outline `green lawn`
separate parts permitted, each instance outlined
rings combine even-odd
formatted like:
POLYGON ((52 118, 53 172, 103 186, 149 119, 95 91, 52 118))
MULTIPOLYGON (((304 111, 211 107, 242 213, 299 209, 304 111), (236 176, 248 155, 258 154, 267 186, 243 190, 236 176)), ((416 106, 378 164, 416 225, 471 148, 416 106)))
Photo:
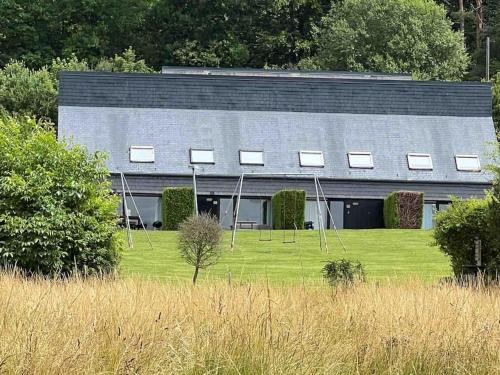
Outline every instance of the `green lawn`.
MULTIPOLYGON (((217 265, 201 272, 200 279, 227 278, 230 271, 233 280, 252 280, 268 278, 273 281, 285 281, 318 280, 321 276, 321 268, 327 260, 343 258, 358 260, 364 265, 368 278, 372 280, 383 280, 389 278, 403 278, 418 277, 428 280, 435 280, 451 274, 448 259, 434 247, 430 246, 432 232, 420 230, 381 230, 340 230, 340 235, 347 248, 347 252, 343 251, 333 231, 327 231, 329 253, 319 250, 318 231, 298 231, 296 243, 288 244, 283 243, 283 231, 274 231, 272 242, 259 242, 259 231, 247 230, 238 231, 235 249, 232 253, 229 248, 230 232, 225 232, 224 237, 223 256, 217 265)), ((176 245, 177 234, 173 232, 155 231, 149 233, 153 246, 153 251, 149 247, 145 233, 141 231, 132 231, 134 247, 125 251, 121 267, 121 273, 126 276, 134 276, 163 278, 171 280, 188 280, 192 274, 192 267, 188 265, 180 258, 176 245)), ((122 235, 125 240, 127 235, 123 231, 122 235)), ((290 231, 286 236, 292 236, 290 231)))

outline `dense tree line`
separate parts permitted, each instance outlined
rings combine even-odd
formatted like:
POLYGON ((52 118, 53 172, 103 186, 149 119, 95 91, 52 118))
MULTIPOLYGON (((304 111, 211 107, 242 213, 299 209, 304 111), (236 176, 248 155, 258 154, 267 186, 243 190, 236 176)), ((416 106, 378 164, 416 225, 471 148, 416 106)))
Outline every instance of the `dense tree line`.
MULTIPOLYGON (((0 106, 12 112, 27 113, 56 120, 57 72, 61 69, 89 69, 123 71, 157 71, 163 65, 270 68, 289 68, 397 72, 410 73, 421 79, 483 79, 485 75, 485 37, 491 36, 491 77, 500 71, 500 0, 157 0, 3 0, 0 9, 0 106)), ((500 86, 500 78, 493 81, 500 86)))
MULTIPOLYGON (((405 25, 398 35, 420 35, 422 11, 427 8, 426 15, 436 14, 439 23, 445 22, 430 0, 382 1, 322 0, 102 0, 97 1, 57 0, 2 0, 0 11, 0 66, 5 66, 11 59, 22 60, 29 68, 40 68, 51 64, 53 59, 75 56, 94 65, 102 58, 120 53, 130 46, 153 68, 158 69, 163 65, 186 65, 240 67, 295 67, 302 60, 316 56, 321 43, 325 42, 332 27, 339 26, 339 19, 366 17, 367 8, 374 17, 367 25, 372 38, 381 40, 375 46, 380 54, 387 54, 383 47, 387 34, 379 34, 394 31, 389 27, 379 27, 384 20, 390 20, 394 26, 405 25), (386 3, 385 10, 381 9, 379 3, 386 3), (373 19, 380 21, 373 25, 373 19), (403 16, 411 21, 406 22, 403 16)), ((468 53, 473 57, 469 76, 476 78, 484 76, 484 40, 487 35, 492 36, 492 74, 500 68, 500 4, 499 0, 436 0, 445 10, 447 27, 456 31, 463 29, 468 53)), ((389 64, 344 64, 351 69, 372 67, 383 69, 389 64)), ((460 45, 453 41, 454 50, 447 52, 460 55, 460 45)), ((391 70, 405 68, 396 64, 389 66, 391 70)), ((459 56, 458 65, 463 64, 463 56, 459 56)), ((441 30, 431 26, 431 33, 441 30)), ((341 30, 332 29, 340 36, 341 30)), ((432 24, 432 15, 426 26, 432 24)), ((345 44, 353 40, 345 39, 345 44)))

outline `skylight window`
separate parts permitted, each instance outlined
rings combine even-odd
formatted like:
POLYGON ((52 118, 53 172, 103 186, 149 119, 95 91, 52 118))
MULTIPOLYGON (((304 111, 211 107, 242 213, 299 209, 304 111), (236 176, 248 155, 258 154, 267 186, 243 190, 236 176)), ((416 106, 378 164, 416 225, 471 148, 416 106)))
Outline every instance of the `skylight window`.
POLYGON ((239 153, 240 160, 240 164, 245 165, 264 165, 263 155, 263 151, 250 151, 240 150, 239 153))
POLYGON ((300 166, 305 167, 324 167, 324 159, 323 152, 321 151, 299 151, 300 166))
POLYGON ((480 161, 478 156, 474 155, 457 155, 456 154, 455 159, 457 170, 462 171, 468 171, 477 172, 481 171, 480 161))
POLYGON ((154 147, 152 146, 131 146, 129 150, 129 158, 130 162, 145 163, 153 163, 155 160, 155 154, 154 147))
POLYGON ((348 155, 349 167, 352 168, 370 169, 373 168, 373 158, 371 153, 369 152, 349 152, 348 155))
POLYGON ((416 170, 431 170, 433 169, 433 165, 431 155, 427 154, 409 153, 407 156, 409 169, 416 170))
POLYGON ((211 149, 190 149, 190 159, 191 163, 196 164, 214 164, 214 151, 211 149))

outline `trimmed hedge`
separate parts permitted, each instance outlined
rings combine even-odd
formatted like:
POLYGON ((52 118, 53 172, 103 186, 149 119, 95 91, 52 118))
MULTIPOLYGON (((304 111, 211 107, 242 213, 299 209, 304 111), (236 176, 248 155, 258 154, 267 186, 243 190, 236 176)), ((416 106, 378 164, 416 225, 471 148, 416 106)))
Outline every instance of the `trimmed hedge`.
POLYGON ((285 189, 287 190, 282 190, 273 195, 272 200, 272 206, 273 228, 276 229, 294 229, 296 224, 297 229, 303 229, 304 227, 305 208, 306 194, 304 190, 293 190, 285 189))
POLYGON ((384 221, 386 228, 416 229, 420 229, 422 225, 423 215, 423 203, 424 205, 423 193, 420 192, 404 191, 390 193, 384 201, 384 221))
POLYGON ((194 191, 192 187, 167 187, 164 191, 162 197, 162 208, 163 224, 162 228, 165 230, 177 230, 180 224, 193 214, 195 209, 194 204, 194 191))

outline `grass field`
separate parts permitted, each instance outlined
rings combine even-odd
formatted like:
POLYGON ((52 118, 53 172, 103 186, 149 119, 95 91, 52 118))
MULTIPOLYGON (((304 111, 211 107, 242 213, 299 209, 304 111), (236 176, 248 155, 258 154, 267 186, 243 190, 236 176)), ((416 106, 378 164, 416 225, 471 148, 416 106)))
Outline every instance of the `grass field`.
MULTIPOLYGON (((346 230, 338 231, 348 251, 343 251, 333 231, 327 231, 329 249, 328 253, 320 251, 318 231, 298 231, 296 244, 283 244, 283 231, 273 231, 273 242, 259 242, 259 231, 251 230, 238 231, 236 245, 234 252, 229 251, 230 232, 225 232, 224 237, 223 255, 219 263, 210 269, 201 271, 200 280, 228 278, 230 272, 232 280, 261 280, 267 278, 274 282, 313 281, 321 279, 321 269, 327 260, 346 258, 360 261, 364 266, 369 280, 398 279, 417 277, 427 280, 435 280, 451 274, 448 259, 435 247, 430 246, 432 232, 420 230, 346 230)), ((121 275, 163 278, 170 280, 189 280, 192 275, 192 268, 181 259, 176 246, 177 234, 173 232, 157 231, 149 232, 153 245, 153 250, 150 249, 144 231, 133 231, 134 247, 125 251, 121 267, 121 275)), ((291 238, 293 233, 289 232, 286 237, 291 238)), ((127 235, 122 232, 124 240, 127 235)))
POLYGON ((260 374, 321 374, 344 375, 402 374, 487 375, 500 374, 500 288, 471 288, 412 280, 381 283, 367 283, 348 288, 333 289, 322 283, 278 285, 262 282, 228 284, 222 281, 193 286, 188 282, 168 282, 135 278, 53 280, 21 277, 0 272, 0 374, 193 374, 249 375, 260 374))

